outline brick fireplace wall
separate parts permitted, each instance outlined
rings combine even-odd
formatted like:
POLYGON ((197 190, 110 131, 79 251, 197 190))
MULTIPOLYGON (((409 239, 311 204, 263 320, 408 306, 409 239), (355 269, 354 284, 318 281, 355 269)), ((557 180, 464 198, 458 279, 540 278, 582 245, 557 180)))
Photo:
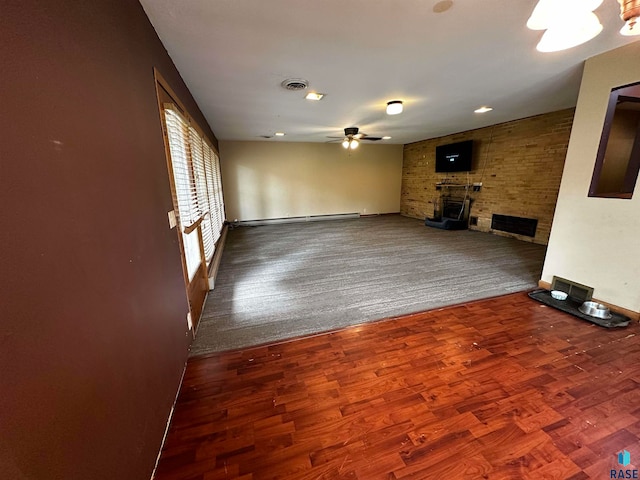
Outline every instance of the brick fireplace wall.
POLYGON ((546 245, 549 237, 574 115, 573 108, 440 137, 404 145, 402 179, 401 214, 417 218, 432 217, 436 200, 442 191, 436 189, 436 183, 446 181, 457 184, 483 183, 478 192, 470 189, 471 206, 470 219, 477 225, 470 225, 470 229, 494 233, 546 245), (474 139, 474 149, 472 171, 468 173, 435 173, 435 146, 474 139), (492 214, 538 219, 535 237, 516 235, 491 229, 492 214))

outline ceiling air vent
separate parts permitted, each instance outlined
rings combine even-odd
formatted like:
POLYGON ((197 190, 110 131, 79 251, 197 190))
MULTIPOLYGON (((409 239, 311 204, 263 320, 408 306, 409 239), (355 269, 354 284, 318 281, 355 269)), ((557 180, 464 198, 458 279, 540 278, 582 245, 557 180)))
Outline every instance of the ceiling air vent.
POLYGON ((288 90, 297 91, 306 89, 308 86, 308 81, 303 79, 293 78, 285 80, 281 83, 282 87, 288 90))

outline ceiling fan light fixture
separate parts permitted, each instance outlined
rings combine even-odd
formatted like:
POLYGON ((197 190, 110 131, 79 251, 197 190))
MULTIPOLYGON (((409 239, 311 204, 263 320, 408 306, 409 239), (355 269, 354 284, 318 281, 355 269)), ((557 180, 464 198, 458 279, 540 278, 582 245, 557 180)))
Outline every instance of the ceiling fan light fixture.
POLYGON ((356 149, 359 145, 359 140, 355 138, 349 137, 345 137, 345 138, 342 143, 343 148, 348 149, 356 149))
POLYGON ((396 115, 402 113, 403 109, 403 102, 399 100, 393 100, 395 101, 390 101, 387 103, 386 112, 389 115, 396 115))
POLYGON ((493 107, 483 106, 473 111, 476 113, 485 113, 493 110, 493 107))

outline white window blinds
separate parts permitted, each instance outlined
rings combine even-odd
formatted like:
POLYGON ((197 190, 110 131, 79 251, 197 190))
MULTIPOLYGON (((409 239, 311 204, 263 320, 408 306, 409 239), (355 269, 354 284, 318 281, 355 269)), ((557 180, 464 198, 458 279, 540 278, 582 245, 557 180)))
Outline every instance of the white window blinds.
POLYGON ((224 204, 221 187, 219 159, 213 150, 200 134, 197 129, 189 125, 187 120, 170 104, 165 104, 165 115, 176 189, 176 197, 181 228, 190 231, 199 220, 207 267, 212 260, 215 249, 215 243, 220 236, 224 221, 224 204))
POLYGON ((211 162, 208 164, 206 173, 210 196, 210 210, 212 217, 212 223, 214 227, 216 242, 219 237, 219 233, 222 228, 224 220, 224 214, 221 185, 219 159, 215 152, 211 150, 209 150, 211 157, 211 162))

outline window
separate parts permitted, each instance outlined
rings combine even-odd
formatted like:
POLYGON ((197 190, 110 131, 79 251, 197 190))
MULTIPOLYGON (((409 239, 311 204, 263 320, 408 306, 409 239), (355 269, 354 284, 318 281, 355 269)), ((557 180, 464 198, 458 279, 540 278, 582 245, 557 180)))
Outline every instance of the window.
POLYGON ((195 129, 191 128, 191 142, 194 146, 192 150, 193 167, 196 189, 200 210, 204 216, 202 223, 203 240, 206 260, 208 266, 213 256, 215 243, 219 239, 224 221, 224 210, 219 171, 219 158, 213 150, 198 133, 195 129))
POLYGON ((225 217, 220 175, 219 159, 211 141, 191 118, 185 107, 158 71, 154 68, 154 73, 159 110, 165 147, 166 159, 174 211, 169 213, 175 213, 177 218, 177 232, 189 310, 187 317, 190 329, 196 330, 202 311, 207 293, 212 286, 210 274, 214 276, 217 266, 216 245, 220 238, 225 217))
POLYGON ((175 189, 178 211, 178 219, 183 240, 183 244, 189 279, 192 280, 201 264, 201 257, 197 233, 192 227, 199 217, 197 197, 192 187, 193 180, 191 170, 189 166, 190 148, 188 133, 188 125, 186 121, 178 112, 171 109, 165 109, 165 116, 175 189))
POLYGON ((195 127, 189 124, 188 120, 171 104, 165 104, 164 108, 178 208, 178 217, 185 241, 185 251, 190 278, 194 275, 200 261, 198 237, 192 238, 192 233, 200 227, 206 264, 209 266, 215 250, 215 243, 220 236, 224 221, 224 206, 219 175, 219 158, 195 127), (197 252, 188 253, 187 244, 197 248, 197 252))

